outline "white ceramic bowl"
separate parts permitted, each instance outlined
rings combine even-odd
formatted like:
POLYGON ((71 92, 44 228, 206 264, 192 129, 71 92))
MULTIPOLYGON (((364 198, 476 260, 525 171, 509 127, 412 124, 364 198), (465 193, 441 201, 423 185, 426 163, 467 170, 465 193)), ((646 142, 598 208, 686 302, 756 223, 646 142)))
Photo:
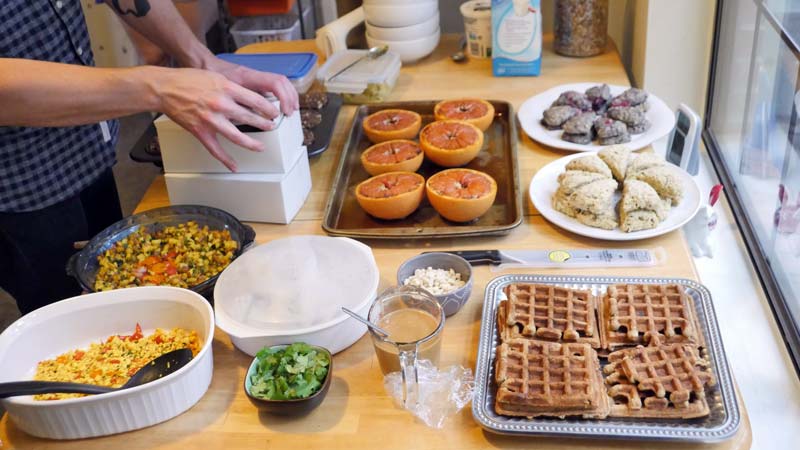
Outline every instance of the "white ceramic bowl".
POLYGON ((390 41, 400 41, 414 39, 420 36, 428 36, 436 32, 439 27, 440 16, 438 10, 432 17, 421 23, 404 27, 395 27, 393 28, 381 27, 365 22, 367 33, 375 38, 390 41))
POLYGON ((366 332, 366 327, 340 310, 344 306, 365 316, 377 292, 380 275, 371 250, 367 245, 351 239, 312 235, 277 239, 247 251, 226 268, 220 276, 214 291, 217 325, 230 336, 234 345, 249 355, 254 355, 263 347, 291 343, 300 341, 326 348, 334 354, 352 345, 366 332))
POLYGON ((414 62, 427 56, 433 52, 439 43, 440 35, 440 30, 438 27, 434 33, 424 37, 410 40, 400 41, 396 41, 377 39, 368 32, 366 35, 368 45, 371 47, 385 45, 389 46, 389 50, 399 55, 402 62, 407 63, 414 62))
POLYGON ((435 0, 429 1, 412 1, 395 3, 375 2, 364 2, 363 9, 366 22, 379 27, 405 27, 425 22, 438 12, 438 2, 435 0))
POLYGON ((170 287, 139 287, 90 294, 61 301, 44 307, 22 317, 0 335, 0 383, 32 379, 39 361, 52 358, 67 351, 85 347, 115 334, 130 334, 138 322, 146 335, 158 327, 167 329, 177 327, 197 331, 204 344, 193 360, 173 374, 134 388, 98 395, 55 401, 36 401, 30 396, 3 399, 2 404, 17 427, 34 436, 53 439, 73 439, 107 435, 147 427, 170 419, 189 409, 204 395, 211 381, 213 369, 212 343, 214 334, 213 310, 205 299, 192 291, 170 287))

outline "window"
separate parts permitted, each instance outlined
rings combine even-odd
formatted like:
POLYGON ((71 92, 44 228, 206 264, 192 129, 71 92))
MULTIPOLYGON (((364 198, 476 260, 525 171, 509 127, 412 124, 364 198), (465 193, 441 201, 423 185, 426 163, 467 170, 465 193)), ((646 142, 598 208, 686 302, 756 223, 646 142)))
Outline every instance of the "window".
POLYGON ((712 57, 709 97, 705 120, 704 139, 716 169, 725 184, 727 194, 740 227, 797 367, 800 360, 800 232, 800 129, 797 124, 800 104, 800 2, 793 0, 718 0, 715 42, 712 57))

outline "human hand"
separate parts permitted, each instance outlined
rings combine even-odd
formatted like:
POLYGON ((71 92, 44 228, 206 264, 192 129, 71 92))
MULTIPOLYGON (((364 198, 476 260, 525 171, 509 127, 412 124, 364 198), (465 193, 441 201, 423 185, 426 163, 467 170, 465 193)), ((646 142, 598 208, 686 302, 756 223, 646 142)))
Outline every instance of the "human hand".
POLYGON ((296 89, 286 77, 282 75, 254 70, 240 65, 235 64, 213 57, 204 64, 207 69, 221 74, 230 80, 246 88, 263 94, 270 93, 274 94, 280 101, 281 109, 285 115, 292 115, 293 112, 299 109, 299 98, 296 89))
POLYGON ((200 69, 172 69, 154 68, 157 72, 153 85, 158 97, 159 111, 164 113, 181 126, 197 137, 213 156, 232 171, 236 172, 236 163, 224 150, 217 139, 217 132, 232 142, 253 151, 263 151, 262 144, 238 130, 232 121, 266 130, 274 129, 275 123, 271 121, 278 116, 279 112, 273 104, 261 95, 227 78, 222 74, 200 69))

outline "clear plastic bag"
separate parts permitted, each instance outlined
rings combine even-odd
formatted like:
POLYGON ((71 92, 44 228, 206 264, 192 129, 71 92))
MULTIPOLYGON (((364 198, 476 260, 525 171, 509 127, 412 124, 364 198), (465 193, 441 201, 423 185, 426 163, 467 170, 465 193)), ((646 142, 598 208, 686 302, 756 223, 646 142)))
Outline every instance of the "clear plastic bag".
POLYGON ((440 370, 427 360, 417 360, 419 383, 419 392, 417 402, 410 402, 406 408, 403 403, 403 385, 400 372, 388 373, 384 379, 384 386, 386 390, 394 399, 396 404, 408 410, 427 425, 433 428, 442 428, 446 419, 455 414, 472 401, 474 389, 474 377, 471 369, 460 366, 453 366, 440 370))

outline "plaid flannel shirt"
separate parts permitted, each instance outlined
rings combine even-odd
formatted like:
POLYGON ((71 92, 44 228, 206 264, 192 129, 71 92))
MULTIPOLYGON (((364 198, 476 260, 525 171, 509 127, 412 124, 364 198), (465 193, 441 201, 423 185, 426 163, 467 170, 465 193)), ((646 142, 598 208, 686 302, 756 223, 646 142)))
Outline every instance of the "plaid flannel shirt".
MULTIPOLYGON (((0 212, 20 212, 37 210, 57 203, 78 194, 115 163, 115 146, 118 130, 117 121, 108 121, 107 141, 99 124, 70 127, 0 127, 0 212)), ((0 58, 22 58, 89 66, 95 65, 80 0, 2 0, 0 8, 0 58)))

